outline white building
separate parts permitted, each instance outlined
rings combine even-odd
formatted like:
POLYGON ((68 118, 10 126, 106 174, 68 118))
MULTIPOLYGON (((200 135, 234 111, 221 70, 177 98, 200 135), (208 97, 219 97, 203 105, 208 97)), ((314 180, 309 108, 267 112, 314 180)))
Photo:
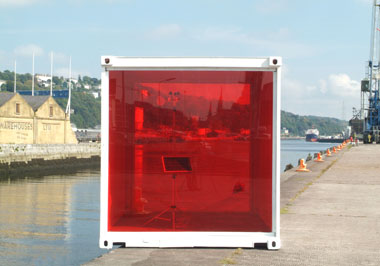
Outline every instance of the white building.
POLYGON ((51 80, 51 76, 50 75, 42 74, 37 74, 35 75, 38 85, 42 87, 42 86, 45 87, 50 87, 51 80))
POLYGON ((281 136, 288 136, 289 134, 289 130, 288 129, 284 127, 284 128, 281 129, 281 136))
POLYGON ((51 77, 50 75, 40 74, 36 74, 36 77, 35 75, 37 82, 42 83, 47 83, 50 79, 51 81, 51 77))
POLYGON ((1 90, 1 86, 4 84, 6 84, 6 81, 4 80, 0 80, 0 92, 1 90))
MULTIPOLYGON (((77 84, 78 82, 78 80, 77 79, 73 79, 72 77, 71 81, 73 84, 77 84)), ((68 81, 70 79, 67 79, 67 83, 68 81)))

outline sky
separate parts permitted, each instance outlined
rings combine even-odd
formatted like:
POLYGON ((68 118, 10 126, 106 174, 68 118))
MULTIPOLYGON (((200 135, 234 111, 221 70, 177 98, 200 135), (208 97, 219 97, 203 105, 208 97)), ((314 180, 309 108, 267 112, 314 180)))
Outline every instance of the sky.
POLYGON ((325 116, 348 120, 352 115, 352 107, 360 108, 360 80, 365 76, 365 64, 369 57, 369 49, 372 6, 373 0, 271 0, 121 0, 0 0, 0 71, 9 70, 13 71, 17 61, 17 73, 32 73, 32 54, 35 53, 35 73, 50 74, 50 53, 54 54, 53 75, 68 77, 69 56, 72 56, 72 69, 74 76, 83 75, 100 78, 100 57, 104 55, 127 56, 163 56, 246 57, 281 56, 283 61, 281 109, 295 114, 325 116))

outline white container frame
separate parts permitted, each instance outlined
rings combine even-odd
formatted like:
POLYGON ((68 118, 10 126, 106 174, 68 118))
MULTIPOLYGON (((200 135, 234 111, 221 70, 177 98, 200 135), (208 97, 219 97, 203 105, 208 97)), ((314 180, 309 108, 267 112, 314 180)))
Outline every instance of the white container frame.
POLYGON ((266 244, 268 249, 277 249, 281 248, 280 231, 280 123, 281 75, 282 57, 244 58, 226 58, 212 57, 208 58, 190 57, 134 57, 112 56, 101 56, 102 69, 101 80, 102 109, 101 114, 102 126, 101 133, 102 137, 101 148, 101 178, 100 201, 100 231, 99 244, 100 248, 111 249, 114 244, 123 244, 127 247, 157 247, 161 248, 172 247, 231 247, 254 248, 256 244, 266 244), (109 123, 109 72, 114 70, 169 70, 212 71, 273 71, 273 105, 272 160, 272 232, 199 232, 195 231, 187 232, 108 232, 108 189, 109 123))

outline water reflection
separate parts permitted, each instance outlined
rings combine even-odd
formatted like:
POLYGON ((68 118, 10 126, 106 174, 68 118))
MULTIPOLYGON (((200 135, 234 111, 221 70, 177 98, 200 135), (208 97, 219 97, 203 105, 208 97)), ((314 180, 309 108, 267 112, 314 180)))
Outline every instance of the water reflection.
POLYGON ((4 180, 0 181, 0 265, 78 265, 98 256, 105 252, 98 248, 99 214, 99 171, 89 171, 71 175, 52 176, 30 179, 4 180))

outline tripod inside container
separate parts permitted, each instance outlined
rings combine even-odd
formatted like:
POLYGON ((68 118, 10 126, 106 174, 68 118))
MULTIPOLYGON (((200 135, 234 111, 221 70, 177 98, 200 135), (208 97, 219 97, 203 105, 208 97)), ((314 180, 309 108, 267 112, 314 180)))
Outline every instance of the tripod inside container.
POLYGON ((162 161, 164 173, 171 174, 171 186, 172 184, 171 193, 171 203, 168 207, 152 218, 143 224, 145 226, 151 223, 156 220, 160 220, 167 221, 172 223, 172 229, 176 231, 176 212, 180 210, 176 204, 176 179, 179 173, 187 173, 192 172, 190 157, 184 157, 182 156, 178 157, 166 156, 162 156, 162 161), (161 217, 164 215, 169 212, 171 213, 170 218, 161 217))

